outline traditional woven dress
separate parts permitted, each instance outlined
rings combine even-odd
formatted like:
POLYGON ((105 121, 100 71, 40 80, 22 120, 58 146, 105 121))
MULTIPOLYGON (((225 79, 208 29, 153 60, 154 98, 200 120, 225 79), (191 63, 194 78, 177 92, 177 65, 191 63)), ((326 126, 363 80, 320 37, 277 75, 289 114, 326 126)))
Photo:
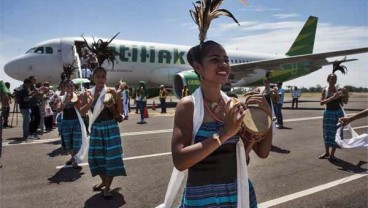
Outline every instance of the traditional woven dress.
MULTIPOLYGON (((336 132, 338 128, 338 126, 337 126, 339 118, 344 116, 343 112, 341 108, 342 102, 341 98, 333 100, 332 101, 326 104, 326 108, 323 115, 323 137, 325 145, 325 146, 329 147, 340 148, 340 146, 335 142, 336 132)), ((332 95, 327 95, 326 98, 327 99, 333 95, 331 94, 332 95)))
POLYGON ((77 113, 72 102, 69 102, 66 106, 63 111, 63 117, 61 123, 61 134, 62 146, 66 151, 70 151, 72 150, 76 153, 78 152, 81 146, 82 142, 82 136, 81 127, 80 123, 78 119, 77 113))
MULTIPOLYGON (((91 127, 91 131, 90 135, 88 157, 88 161, 92 176, 100 174, 108 176, 126 176, 126 172, 124 164, 122 159, 123 155, 123 151, 120 136, 120 132, 119 127, 117 121, 113 118, 113 114, 105 107, 101 112, 97 118, 93 123, 91 127)), ((96 102, 92 106, 91 110, 93 110, 96 102)))
MULTIPOLYGON (((237 207, 237 169, 236 148, 236 144, 239 140, 239 137, 235 136, 228 140, 206 158, 190 168, 189 167, 187 183, 183 195, 182 203, 180 207, 237 207)), ((212 122, 208 123, 203 123, 196 135, 194 142, 195 143, 211 138, 214 133, 218 132, 223 125, 223 122, 212 122)), ((250 204, 249 207, 257 207, 256 196, 251 182, 249 180, 249 200, 250 204)))

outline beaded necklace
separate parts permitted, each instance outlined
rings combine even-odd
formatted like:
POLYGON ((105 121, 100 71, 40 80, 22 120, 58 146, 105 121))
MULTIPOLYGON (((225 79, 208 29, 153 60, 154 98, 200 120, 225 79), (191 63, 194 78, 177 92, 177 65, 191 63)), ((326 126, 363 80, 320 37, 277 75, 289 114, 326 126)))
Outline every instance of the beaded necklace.
POLYGON ((214 113, 218 113, 220 109, 219 103, 223 101, 221 97, 218 101, 219 102, 211 102, 207 100, 203 97, 205 107, 212 117, 217 121, 223 123, 224 121, 218 118, 214 114, 214 113), (211 103, 211 109, 208 105, 207 102, 211 103))

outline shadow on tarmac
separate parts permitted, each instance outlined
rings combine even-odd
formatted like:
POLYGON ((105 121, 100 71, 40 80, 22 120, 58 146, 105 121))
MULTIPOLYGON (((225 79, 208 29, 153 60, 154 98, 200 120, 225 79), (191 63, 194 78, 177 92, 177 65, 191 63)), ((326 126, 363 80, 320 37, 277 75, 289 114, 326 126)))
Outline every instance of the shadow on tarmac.
POLYGON ((5 140, 13 140, 8 143, 10 144, 18 144, 24 142, 24 139, 21 137, 11 137, 13 138, 9 138, 5 140))
POLYGON ((287 154, 291 153, 290 152, 290 150, 280 148, 276 146, 272 145, 271 146, 271 150, 270 151, 278 153, 287 154))
POLYGON ((349 172, 358 173, 363 173, 367 171, 368 171, 368 169, 367 169, 360 167, 368 162, 364 161, 359 161, 357 165, 355 165, 346 161, 337 158, 334 160, 329 160, 330 163, 340 168, 337 169, 349 172))
POLYGON ((61 147, 57 148, 59 149, 56 149, 49 153, 47 155, 51 157, 61 156, 68 155, 66 151, 61 147))
POLYGON ((124 197, 124 196, 118 191, 122 189, 120 187, 113 189, 112 189, 110 193, 112 194, 112 198, 111 200, 107 200, 102 197, 102 193, 98 193, 94 195, 85 202, 84 208, 116 208, 121 207, 126 204, 124 197))
POLYGON ((78 169, 68 168, 62 168, 53 176, 49 178, 48 179, 49 183, 51 184, 56 183, 54 184, 59 184, 62 182, 72 182, 78 180, 81 176, 85 174, 85 173, 78 169))
POLYGON ((279 127, 276 128, 278 129, 283 129, 288 130, 292 130, 294 128, 283 126, 279 127))

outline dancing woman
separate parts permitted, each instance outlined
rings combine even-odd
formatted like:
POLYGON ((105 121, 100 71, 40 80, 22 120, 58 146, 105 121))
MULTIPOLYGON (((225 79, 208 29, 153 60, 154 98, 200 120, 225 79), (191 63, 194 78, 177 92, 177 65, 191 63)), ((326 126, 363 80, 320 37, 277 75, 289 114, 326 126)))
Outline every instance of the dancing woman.
POLYGON ((81 109, 82 114, 87 111, 91 110, 92 115, 89 116, 89 130, 90 134, 88 154, 88 162, 92 176, 98 176, 101 178, 101 182, 93 187, 93 191, 98 191, 105 187, 103 191, 103 197, 106 199, 111 199, 110 187, 114 177, 117 176, 126 176, 125 166, 122 159, 123 153, 118 122, 123 120, 122 114, 121 91, 121 85, 118 91, 112 88, 109 88, 105 86, 107 80, 106 71, 103 67, 96 67, 93 72, 92 78, 96 86, 90 90, 86 91, 85 95, 86 101, 81 109), (107 100, 108 95, 111 99, 107 100))
POLYGON ((62 145, 65 149, 71 156, 70 160, 66 162, 66 165, 72 165, 74 168, 81 169, 81 166, 78 165, 74 157, 78 152, 81 146, 83 134, 82 133, 84 127, 85 129, 83 122, 82 125, 79 118, 80 116, 79 112, 80 106, 80 101, 74 92, 74 84, 71 80, 67 79, 63 82, 64 90, 65 88, 65 93, 57 103, 57 112, 60 112, 58 123, 61 119, 60 131, 62 140, 62 145))
POLYGON ((338 65, 342 62, 338 63, 339 64, 334 63, 333 72, 327 76, 328 87, 323 89, 321 94, 320 105, 327 105, 323 115, 323 136, 325 148, 325 153, 319 156, 319 159, 325 159, 336 160, 335 155, 336 148, 341 148, 335 141, 336 132, 338 127, 337 126, 339 119, 344 116, 342 109, 341 109, 343 104, 347 104, 348 100, 348 96, 343 89, 336 89, 335 85, 337 81, 337 77, 335 73, 336 70, 340 70, 344 75, 346 67, 338 65), (331 147, 331 152, 329 151, 331 147))

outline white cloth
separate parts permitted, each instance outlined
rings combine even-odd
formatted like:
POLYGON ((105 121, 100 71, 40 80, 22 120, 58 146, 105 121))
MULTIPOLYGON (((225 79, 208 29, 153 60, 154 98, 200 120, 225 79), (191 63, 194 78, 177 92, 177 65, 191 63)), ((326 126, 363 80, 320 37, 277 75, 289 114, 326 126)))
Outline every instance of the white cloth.
MULTIPOLYGON (((100 113, 101 113, 104 108, 103 101, 104 101, 104 97, 107 89, 105 85, 102 89, 98 99, 97 100, 94 107, 93 112, 89 111, 89 132, 91 132, 91 128, 93 124, 98 117, 100 113)), ((94 96, 96 88, 97 87, 93 87, 91 90, 92 97, 93 96, 94 96)))
MULTIPOLYGON (((237 188, 238 186, 237 195, 237 207, 244 208, 249 208, 249 189, 248 178, 247 165, 245 153, 244 145, 241 139, 240 139, 236 146, 237 166, 237 188)), ((165 196, 164 203, 155 208, 169 208, 173 207, 173 203, 179 191, 181 185, 186 177, 188 170, 180 171, 174 167, 172 173, 165 196)), ((192 95, 194 105, 193 120, 192 143, 203 121, 204 115, 204 109, 202 92, 200 86, 192 95)), ((225 93, 221 92, 221 94, 225 102, 226 102, 230 99, 225 93)))
MULTIPOLYGON (((352 137, 353 138, 347 139, 345 139, 341 138, 341 131, 342 131, 344 127, 342 126, 340 126, 337 130, 335 138, 335 142, 342 148, 351 148, 364 147, 368 148, 368 134, 366 133, 364 133, 360 135, 353 130, 350 124, 346 125, 346 126, 350 132, 352 137)), ((347 116, 346 113, 342 107, 341 108, 345 117, 347 116)))
POLYGON ((122 98, 121 98, 123 106, 124 116, 127 117, 129 112, 129 106, 128 101, 129 103, 129 99, 128 95, 129 91, 127 91, 126 89, 122 91, 122 98))
MULTIPOLYGON (((98 98, 94 107, 93 114, 90 109, 88 112, 89 116, 89 126, 88 128, 90 133, 91 131, 91 127, 92 125, 95 121, 104 108, 103 101, 106 91, 106 87, 105 85, 101 91, 99 98, 98 98)), ((84 160, 88 153, 89 145, 89 138, 87 139, 87 136, 85 137, 82 136, 82 144, 80 149, 76 156, 73 158, 75 158, 77 162, 82 161, 84 160), (83 140, 84 137, 86 140, 83 140)), ((95 87, 94 86, 91 90, 91 93, 93 97, 95 92, 95 87)), ((82 120, 81 119, 80 115, 78 113, 78 119, 82 120)), ((83 129, 85 131, 86 131, 84 127, 83 129)))

